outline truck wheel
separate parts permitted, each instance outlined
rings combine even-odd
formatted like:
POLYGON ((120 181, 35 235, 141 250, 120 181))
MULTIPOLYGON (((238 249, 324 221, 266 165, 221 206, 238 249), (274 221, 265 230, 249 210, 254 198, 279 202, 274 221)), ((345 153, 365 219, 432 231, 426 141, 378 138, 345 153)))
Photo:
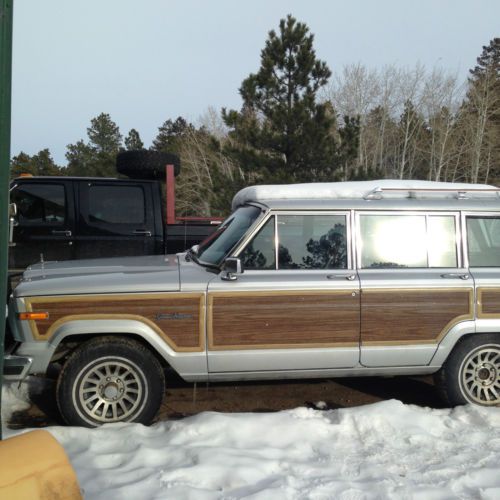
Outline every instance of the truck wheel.
POLYGON ((461 341, 454 349, 436 377, 437 385, 445 395, 447 400, 452 406, 470 403, 485 406, 494 406, 500 404, 500 336, 496 334, 486 334, 484 335, 474 335, 461 341))
POLYGON ((118 154, 116 160, 116 167, 118 172, 130 178, 139 179, 165 180, 166 176, 166 172, 165 168, 168 163, 174 165, 174 173, 176 177, 180 172, 180 158, 176 155, 157 151, 145 150, 133 150, 131 151, 125 151, 118 154))
POLYGON ((154 355, 140 343, 126 338, 108 337, 86 342, 73 352, 66 362, 59 376, 57 386, 57 402, 63 418, 69 425, 93 427, 106 423, 119 422, 135 422, 149 424, 156 414, 162 401, 165 389, 165 382, 162 367, 154 355))

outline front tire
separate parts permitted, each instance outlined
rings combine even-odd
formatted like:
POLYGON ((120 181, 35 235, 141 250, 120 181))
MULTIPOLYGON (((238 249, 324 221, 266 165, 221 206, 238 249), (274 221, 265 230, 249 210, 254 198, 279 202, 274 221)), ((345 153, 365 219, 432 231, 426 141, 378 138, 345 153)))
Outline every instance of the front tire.
POLYGON ((472 403, 483 406, 500 406, 500 336, 496 334, 485 334, 483 335, 474 335, 463 340, 457 345, 436 377, 436 382, 452 406, 472 403))
POLYGON ((153 354, 141 344, 133 340, 116 337, 89 340, 75 350, 66 362, 58 378, 57 390, 57 402, 63 419, 70 425, 93 427, 106 423, 125 422, 135 422, 149 424, 159 410, 165 390, 164 374, 161 365, 153 354))

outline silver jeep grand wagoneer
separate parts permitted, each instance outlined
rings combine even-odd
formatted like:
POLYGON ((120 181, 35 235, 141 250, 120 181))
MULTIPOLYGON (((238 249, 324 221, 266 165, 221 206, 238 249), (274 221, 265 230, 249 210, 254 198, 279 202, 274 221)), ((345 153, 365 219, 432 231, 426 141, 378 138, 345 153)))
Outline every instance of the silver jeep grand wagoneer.
POLYGON ((9 320, 18 348, 5 360, 12 378, 23 378, 28 374, 45 373, 50 363, 62 364, 57 387, 57 399, 62 416, 69 424, 93 426, 116 421, 149 422, 156 414, 164 393, 164 369, 167 365, 187 381, 224 381, 318 377, 436 374, 436 380, 451 405, 470 403, 487 406, 500 405, 500 191, 492 186, 408 181, 374 181, 366 182, 250 187, 239 192, 233 201, 233 213, 214 234, 197 247, 176 256, 141 257, 38 264, 28 268, 10 300, 9 320))

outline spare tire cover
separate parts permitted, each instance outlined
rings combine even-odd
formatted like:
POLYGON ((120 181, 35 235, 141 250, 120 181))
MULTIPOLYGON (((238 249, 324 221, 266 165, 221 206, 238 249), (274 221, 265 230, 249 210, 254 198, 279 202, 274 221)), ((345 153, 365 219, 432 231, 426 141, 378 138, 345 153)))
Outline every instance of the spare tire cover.
POLYGON ((137 179, 152 179, 165 180, 166 176, 166 165, 174 165, 174 173, 176 177, 180 172, 180 158, 176 155, 157 151, 145 150, 133 150, 121 152, 117 155, 116 162, 116 168, 119 173, 125 175, 130 178, 137 179))

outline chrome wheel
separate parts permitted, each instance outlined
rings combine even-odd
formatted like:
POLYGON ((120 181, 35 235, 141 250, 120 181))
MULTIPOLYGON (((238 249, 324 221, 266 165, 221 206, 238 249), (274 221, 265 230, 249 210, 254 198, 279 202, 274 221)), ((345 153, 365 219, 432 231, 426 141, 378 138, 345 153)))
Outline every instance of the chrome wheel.
POLYGON ((146 378, 142 370, 129 359, 114 357, 104 357, 96 360, 84 367, 77 376, 73 389, 73 400, 78 412, 83 419, 93 424, 98 423, 109 423, 121 421, 131 421, 135 415, 141 412, 148 398, 146 378))
POLYGON ((459 370, 459 377, 460 387, 466 399, 470 402, 482 405, 492 406, 500 404, 500 346, 495 344, 490 345, 483 345, 470 352, 464 359, 459 370))

